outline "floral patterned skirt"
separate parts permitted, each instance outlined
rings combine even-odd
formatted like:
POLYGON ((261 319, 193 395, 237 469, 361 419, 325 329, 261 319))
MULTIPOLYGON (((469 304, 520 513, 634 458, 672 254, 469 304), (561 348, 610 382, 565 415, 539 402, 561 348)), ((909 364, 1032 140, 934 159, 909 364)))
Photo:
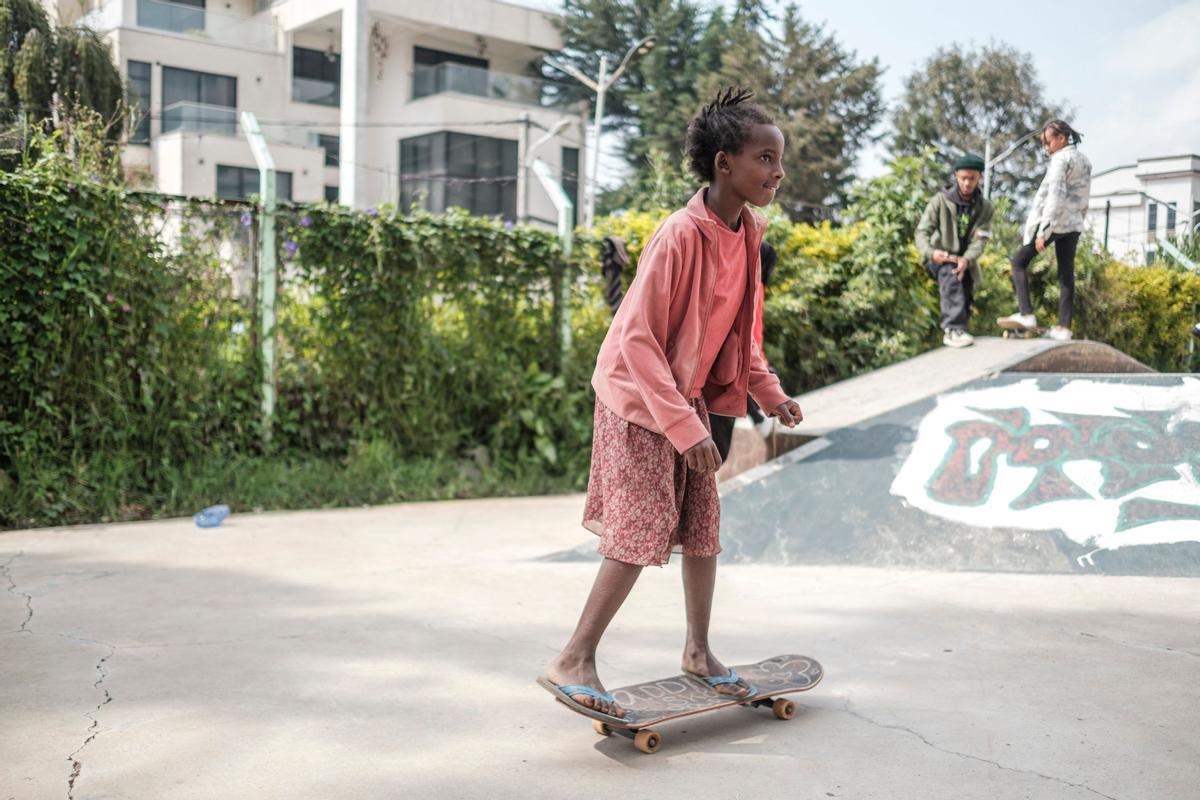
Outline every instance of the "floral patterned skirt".
MULTIPOLYGON (((665 436, 620 418, 597 399, 591 464, 583 526, 601 537, 599 554, 629 564, 663 566, 674 551, 697 557, 712 557, 721 552, 719 538, 720 510, 715 473, 699 473, 687 468, 684 460, 665 436)), ((710 425, 704 401, 698 398, 690 402, 706 428, 710 425)))

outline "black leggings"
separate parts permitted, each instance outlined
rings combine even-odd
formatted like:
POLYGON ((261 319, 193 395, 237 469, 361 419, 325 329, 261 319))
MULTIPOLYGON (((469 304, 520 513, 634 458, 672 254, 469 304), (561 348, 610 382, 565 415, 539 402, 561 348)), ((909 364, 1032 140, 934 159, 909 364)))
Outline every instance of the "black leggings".
MULTIPOLYGON (((1060 326, 1069 328, 1072 321, 1074 288, 1074 277, 1075 255, 1080 233, 1072 232, 1064 234, 1051 234, 1045 241, 1046 245, 1054 244, 1057 261, 1060 292, 1058 322, 1060 326)), ((1038 255, 1034 242, 1022 246, 1011 258, 1011 277, 1018 300, 1020 312, 1026 315, 1033 313, 1029 290, 1027 269, 1031 261, 1038 255)))

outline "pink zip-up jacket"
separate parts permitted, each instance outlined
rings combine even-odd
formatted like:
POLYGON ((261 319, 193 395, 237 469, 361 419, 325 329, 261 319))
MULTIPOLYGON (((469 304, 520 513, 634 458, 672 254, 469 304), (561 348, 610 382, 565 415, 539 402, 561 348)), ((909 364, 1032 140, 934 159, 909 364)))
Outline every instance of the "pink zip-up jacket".
POLYGON ((619 417, 665 436, 681 454, 710 435, 687 399, 698 385, 711 413, 726 416, 745 416, 747 393, 768 413, 789 399, 767 364, 753 333, 761 308, 762 287, 759 263, 759 249, 765 223, 747 207, 741 211, 741 224, 746 226, 747 286, 741 310, 708 376, 697 375, 715 287, 718 262, 717 224, 705 210, 705 189, 699 190, 684 208, 672 214, 651 237, 639 258, 636 275, 601 346, 592 382, 599 400, 619 417))

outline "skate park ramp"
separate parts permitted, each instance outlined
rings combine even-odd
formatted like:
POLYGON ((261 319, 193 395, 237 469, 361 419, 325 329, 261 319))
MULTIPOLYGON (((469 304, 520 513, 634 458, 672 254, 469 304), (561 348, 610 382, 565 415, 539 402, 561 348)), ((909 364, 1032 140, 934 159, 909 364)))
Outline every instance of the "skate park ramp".
MULTIPOLYGON (((1200 576, 1200 375, 1159 374, 1117 350, 1096 342, 979 338, 974 348, 942 349, 797 397, 806 420, 787 434, 796 437, 794 450, 722 482, 722 560, 728 563, 838 564, 922 569, 1200 576)), ((595 558, 595 538, 573 550, 546 556, 550 561, 595 558)))
POLYGON ((798 398, 807 420, 797 431, 813 438, 790 453, 722 484, 722 542, 726 561, 790 564, 849 564, 936 569, 1200 576, 1200 375, 1162 375, 1101 344, 981 339, 978 351, 942 349, 798 398))

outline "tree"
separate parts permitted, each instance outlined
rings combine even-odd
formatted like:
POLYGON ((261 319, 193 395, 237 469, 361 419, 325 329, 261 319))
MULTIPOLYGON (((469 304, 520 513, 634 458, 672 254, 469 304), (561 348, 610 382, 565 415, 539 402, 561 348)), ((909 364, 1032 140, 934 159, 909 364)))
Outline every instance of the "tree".
MULTIPOLYGON (((906 79, 904 93, 894 113, 894 150, 899 154, 916 154, 930 144, 943 152, 946 169, 960 150, 984 155, 986 141, 990 138, 995 153, 1064 111, 1046 101, 1031 56, 1005 44, 993 44, 973 51, 955 45, 937 50, 927 62, 906 79)), ((992 176, 992 193, 1012 196, 1015 200, 1027 202, 1040 178, 1039 149, 1036 138, 996 167, 992 176)))
POLYGON ((706 79, 705 92, 709 95, 722 85, 741 85, 756 92, 755 100, 771 114, 786 137, 785 166, 787 174, 776 200, 793 220, 811 221, 829 217, 833 207, 843 205, 854 174, 855 156, 884 112, 880 88, 881 71, 876 59, 858 63, 855 52, 845 50, 823 26, 806 22, 795 5, 786 6, 775 33, 770 32, 770 18, 759 3, 739 3, 720 71, 706 79))
MULTIPOLYGON (((698 6, 687 0, 566 0, 559 25, 565 45, 557 57, 592 77, 598 75, 601 54, 607 55, 610 70, 615 69, 632 45, 647 35, 656 37, 656 46, 643 56, 636 56, 624 75, 606 92, 604 128, 624 133, 623 155, 639 177, 651 172, 649 157, 657 152, 670 156, 681 153, 687 122, 697 109, 697 83, 701 75, 719 66, 726 22, 719 8, 705 19, 698 6)), ((543 65, 543 76, 568 83, 564 99, 594 101, 594 93, 556 70, 543 65)))
POLYGON ((69 147, 78 121, 83 116, 100 115, 111 143, 119 140, 124 127, 126 105, 124 88, 108 43, 97 33, 85 27, 65 26, 52 29, 45 13, 35 0, 0 0, 0 118, 0 122, 17 123, 18 131, 29 125, 40 124, 43 128, 61 130, 69 147))
MULTIPOLYGON (((607 197, 609 207, 639 206, 647 196, 662 197, 664 185, 674 194, 685 177, 682 162, 688 121, 721 86, 740 85, 755 90, 758 102, 776 118, 788 141, 788 173, 778 200, 795 220, 823 216, 828 205, 842 202, 852 177, 855 154, 882 114, 877 61, 860 63, 821 27, 804 22, 795 6, 788 6, 779 20, 763 0, 737 0, 728 19, 719 7, 706 16, 692 0, 566 0, 561 27, 565 44, 562 56, 590 76, 597 73, 600 52, 608 54, 610 64, 616 64, 630 45, 645 35, 656 35, 657 47, 636 61, 606 97, 606 127, 625 133, 623 154, 634 172, 627 186, 607 197)), ((573 96, 591 99, 584 90, 573 96)))

